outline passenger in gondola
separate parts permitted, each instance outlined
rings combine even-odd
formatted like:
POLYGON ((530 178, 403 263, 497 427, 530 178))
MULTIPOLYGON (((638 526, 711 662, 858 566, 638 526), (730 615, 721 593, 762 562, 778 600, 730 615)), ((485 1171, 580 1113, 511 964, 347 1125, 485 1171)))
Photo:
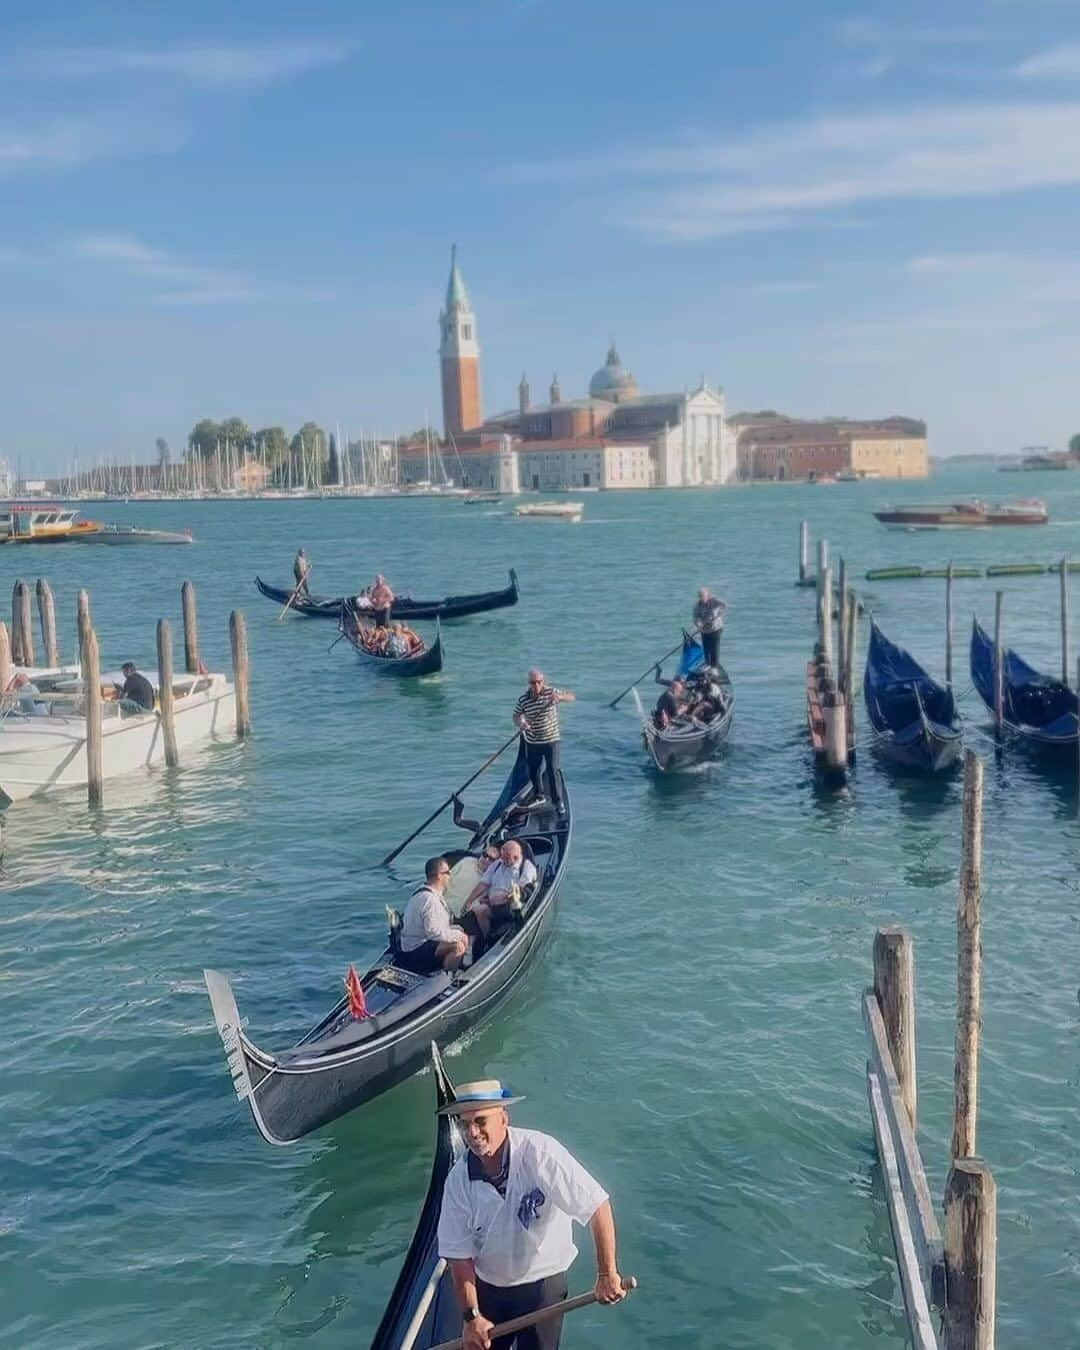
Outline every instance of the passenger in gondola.
POLYGON ((294 561, 295 594, 307 597, 309 594, 308 577, 311 567, 310 561, 303 547, 301 547, 296 554, 294 561))
POLYGON ((400 623, 396 623, 391 626, 386 646, 386 654, 391 657, 400 658, 407 657, 411 650, 411 644, 400 623))
POLYGON ((397 624, 408 645, 408 654, 415 654, 423 649, 424 645, 423 641, 417 633, 408 625, 404 623, 397 624))
POLYGON ((680 677, 675 677, 658 699, 653 716, 654 724, 659 730, 663 730, 676 718, 688 710, 686 683, 680 677))
POLYGON ((474 914, 464 915, 460 924, 454 924, 445 896, 451 871, 446 859, 440 856, 428 860, 425 866, 425 882, 410 898, 403 917, 400 940, 401 946, 398 964, 416 974, 427 975, 460 968, 469 949, 470 939, 480 936, 480 926, 474 914))
POLYGON ((390 624, 391 610, 395 598, 394 593, 382 574, 377 574, 370 592, 370 599, 376 622, 381 625, 385 626, 390 624))
POLYGON ((514 923, 514 908, 519 908, 524 892, 537 881, 538 873, 535 864, 524 856, 520 841, 511 838, 501 846, 499 861, 489 868, 467 898, 466 911, 475 915, 485 938, 499 933, 514 923))

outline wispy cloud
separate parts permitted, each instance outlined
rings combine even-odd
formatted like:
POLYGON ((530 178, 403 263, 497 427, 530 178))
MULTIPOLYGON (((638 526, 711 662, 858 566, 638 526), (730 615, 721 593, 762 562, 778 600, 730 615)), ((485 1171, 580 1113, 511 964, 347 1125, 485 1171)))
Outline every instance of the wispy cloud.
POLYGON ((119 233, 87 235, 69 241, 63 250, 71 259, 98 262, 110 266, 139 284, 150 304, 165 306, 207 306, 251 303, 270 298, 271 290, 241 271, 207 266, 189 261, 147 244, 133 235, 119 233))
POLYGON ((933 24, 884 24, 875 17, 863 15, 849 17, 841 21, 835 28, 837 40, 846 46, 856 48, 860 47, 934 45, 962 45, 991 41, 994 36, 985 26, 933 24))
POLYGON ((344 61, 356 47, 349 39, 323 40, 299 38, 293 40, 261 43, 206 43, 136 46, 32 48, 18 51, 8 73, 54 79, 90 79, 139 74, 173 78, 187 83, 225 87, 256 86, 294 77, 344 61))
POLYGON ((623 224, 664 238, 692 240, 789 226, 810 216, 822 219, 852 206, 908 199, 922 200, 994 196, 1042 187, 1080 184, 1080 102, 1000 103, 963 106, 925 106, 888 112, 856 113, 765 126, 749 134, 643 148, 620 156, 518 165, 514 175, 522 180, 596 182, 612 176, 624 191, 615 216, 623 224), (633 185, 649 182, 647 194, 633 185))
POLYGON ((1035 54, 1021 62, 1015 67, 1014 74, 1024 79, 1080 79, 1080 42, 1065 42, 1035 54))
POLYGON ((181 137, 176 128, 156 125, 147 119, 122 123, 88 116, 77 121, 67 120, 36 127, 0 127, 0 177, 34 170, 71 168, 97 159, 148 150, 172 150, 180 143, 181 137))

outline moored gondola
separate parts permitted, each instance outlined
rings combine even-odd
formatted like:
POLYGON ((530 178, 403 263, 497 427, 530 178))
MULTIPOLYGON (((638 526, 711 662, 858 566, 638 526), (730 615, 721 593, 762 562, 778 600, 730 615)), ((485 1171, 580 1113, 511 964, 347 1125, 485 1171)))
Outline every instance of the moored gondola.
MULTIPOLYGON (((1005 648, 1002 658, 1003 721, 1006 730, 1028 745, 1043 749, 1076 748, 1078 740, 1078 694, 1061 681, 1041 673, 1026 663, 1013 649, 1005 648)), ((993 713, 995 706, 995 643, 974 619, 970 648, 970 667, 973 684, 987 708, 993 713)))
MULTIPOLYGON (((733 685, 725 669, 717 663, 711 668, 715 674, 712 681, 718 692, 715 709, 707 720, 693 715, 686 715, 675 718, 664 728, 657 727, 654 717, 645 713, 635 689, 635 696, 641 713, 643 742, 656 768, 665 773, 687 768, 708 758, 728 738, 733 720, 735 701, 733 685)), ((704 654, 700 641, 684 632, 682 652, 676 674, 678 678, 685 679, 704 668, 704 654)))
MULTIPOLYGON (((510 584, 505 588, 485 592, 445 597, 440 600, 414 600, 407 596, 396 597, 391 608, 391 618, 405 621, 439 619, 445 620, 463 617, 515 605, 520 597, 516 570, 510 569, 510 584)), ((338 620, 343 606, 355 597, 331 597, 309 594, 295 596, 288 610, 309 617, 338 620)), ((278 605, 287 605, 294 593, 293 589, 272 586, 256 576, 255 584, 260 593, 278 605)))
POLYGON ((892 761, 906 767, 927 772, 941 772, 957 764, 962 750, 962 731, 952 690, 937 683, 906 650, 889 641, 872 620, 864 683, 864 696, 875 748, 892 761))
POLYGON ((494 941, 472 966, 460 971, 420 977, 398 966, 400 917, 391 911, 388 947, 361 979, 367 1016, 354 1018, 344 997, 290 1050, 276 1056, 259 1048, 242 1029, 229 981, 217 972, 205 971, 209 994, 239 1098, 247 1101, 257 1128, 271 1144, 289 1143, 366 1102, 416 1072, 424 1064, 431 1041, 451 1042, 495 1010, 512 990, 548 937, 572 834, 571 802, 562 782, 563 816, 549 804, 531 812, 522 805, 531 792, 523 742, 514 766, 494 806, 478 829, 461 820, 473 833, 468 847, 442 850, 453 870, 450 894, 463 901, 477 878, 476 859, 491 840, 515 838, 538 869, 538 879, 523 901, 519 922, 494 941))
MULTIPOLYGON (((374 1337, 370 1350, 425 1350, 460 1335, 462 1324, 461 1311, 447 1264, 438 1256, 437 1233, 443 1190, 452 1165, 465 1147, 456 1118, 451 1115, 436 1115, 436 1147, 429 1186, 414 1235, 400 1273, 374 1337)), ((455 1100, 454 1088, 435 1042, 431 1045, 432 1072, 436 1090, 436 1104, 439 1109, 455 1100)))
POLYGON ((435 642, 407 656, 397 657, 380 654, 370 649, 366 642, 374 628, 351 606, 347 604, 342 607, 339 628, 362 664, 382 674, 404 677, 415 677, 435 674, 443 669, 443 648, 439 622, 437 620, 435 642))

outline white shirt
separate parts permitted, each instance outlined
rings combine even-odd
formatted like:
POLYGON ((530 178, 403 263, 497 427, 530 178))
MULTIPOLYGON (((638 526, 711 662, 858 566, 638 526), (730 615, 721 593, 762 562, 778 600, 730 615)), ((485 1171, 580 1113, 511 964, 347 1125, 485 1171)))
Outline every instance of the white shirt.
POLYGON ((419 948, 425 941, 450 942, 455 941, 461 931, 452 924, 450 912, 445 900, 440 893, 425 885, 411 896, 406 908, 402 924, 401 939, 402 950, 408 952, 419 948))
POLYGON ((585 1226, 608 1197, 606 1192, 557 1140, 539 1131, 509 1128, 510 1161, 505 1198, 485 1179, 470 1180, 467 1152, 453 1166, 445 1184, 438 1233, 439 1255, 445 1259, 474 1259, 477 1275, 487 1283, 504 1287, 535 1281, 567 1270, 578 1253, 572 1238, 572 1220, 585 1226))
POLYGON ((488 889, 487 895, 494 903, 505 903, 509 897, 511 887, 515 885, 523 888, 537 880, 537 868, 531 860, 523 858, 520 864, 511 866, 500 860, 484 873, 483 880, 488 889))

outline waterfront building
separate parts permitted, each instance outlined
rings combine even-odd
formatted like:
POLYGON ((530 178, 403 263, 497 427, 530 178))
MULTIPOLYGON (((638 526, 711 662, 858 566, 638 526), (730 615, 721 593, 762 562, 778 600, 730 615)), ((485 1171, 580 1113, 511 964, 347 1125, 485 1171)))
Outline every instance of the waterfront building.
POLYGON ((926 423, 900 415, 876 420, 829 419, 801 420, 773 412, 740 414, 731 419, 737 435, 737 470, 740 480, 794 480, 833 477, 841 473, 884 478, 920 478, 929 475, 926 423))
POLYGON ((249 453, 245 453, 244 461, 232 471, 232 487, 236 490, 244 492, 260 492, 266 489, 272 476, 272 470, 264 463, 255 458, 249 453))

